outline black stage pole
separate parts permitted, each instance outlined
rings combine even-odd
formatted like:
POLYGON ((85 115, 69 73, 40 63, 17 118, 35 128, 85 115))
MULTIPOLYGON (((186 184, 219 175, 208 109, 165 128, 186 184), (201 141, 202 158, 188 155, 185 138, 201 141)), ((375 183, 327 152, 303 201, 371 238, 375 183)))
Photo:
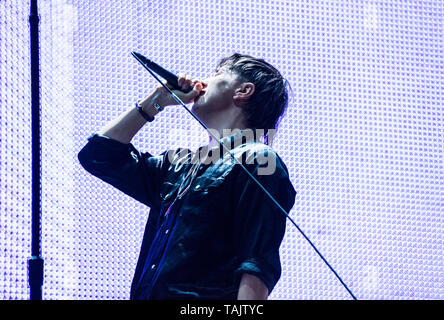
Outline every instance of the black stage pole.
POLYGON ((31 0, 29 21, 30 23, 30 52, 31 74, 31 88, 32 146, 32 222, 31 257, 28 261, 28 281, 30 289, 30 300, 42 300, 43 266, 43 260, 40 256, 40 228, 41 206, 40 169, 41 165, 40 150, 40 96, 39 61, 39 29, 38 31, 39 20, 37 4, 37 0, 31 0))

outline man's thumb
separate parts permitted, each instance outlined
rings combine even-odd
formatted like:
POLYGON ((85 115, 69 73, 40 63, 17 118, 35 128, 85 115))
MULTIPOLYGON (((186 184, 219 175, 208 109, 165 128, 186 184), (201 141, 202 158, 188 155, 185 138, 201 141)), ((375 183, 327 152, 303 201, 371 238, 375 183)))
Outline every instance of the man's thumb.
POLYGON ((187 95, 189 99, 193 99, 199 95, 201 90, 202 90, 202 85, 200 83, 196 83, 193 88, 187 95))

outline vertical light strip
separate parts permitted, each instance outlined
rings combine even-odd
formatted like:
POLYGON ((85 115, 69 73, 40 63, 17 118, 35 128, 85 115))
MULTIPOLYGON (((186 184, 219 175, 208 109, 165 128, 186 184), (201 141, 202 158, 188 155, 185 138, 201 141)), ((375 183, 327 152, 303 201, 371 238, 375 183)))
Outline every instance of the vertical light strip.
POLYGON ((30 256, 31 248, 31 114, 30 87, 30 61, 29 24, 28 19, 30 6, 29 1, 0 1, 0 135, 0 295, 0 299, 28 299, 29 293, 27 278, 27 260, 30 256))
POLYGON ((77 290, 79 266, 73 257, 76 253, 75 231, 79 228, 75 220, 74 201, 75 190, 73 177, 76 159, 72 152, 75 148, 73 137, 76 131, 74 119, 74 52, 73 39, 77 26, 77 8, 65 0, 58 0, 43 4, 41 9, 42 23, 42 42, 41 46, 42 66, 42 235, 42 254, 45 260, 45 278, 43 290, 44 299, 73 298, 73 292, 77 290))

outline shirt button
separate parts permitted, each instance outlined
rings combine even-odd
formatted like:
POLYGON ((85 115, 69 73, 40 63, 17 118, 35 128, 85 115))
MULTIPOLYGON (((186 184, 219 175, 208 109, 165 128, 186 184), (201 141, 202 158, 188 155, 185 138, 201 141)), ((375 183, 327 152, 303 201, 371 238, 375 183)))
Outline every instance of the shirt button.
POLYGON ((198 185, 200 184, 196 185, 195 190, 196 190, 200 189, 200 185, 198 185))
POLYGON ((169 229, 168 228, 165 232, 165 234, 168 234, 169 233, 169 229))
POLYGON ((153 270, 157 267, 156 266, 154 263, 151 267, 152 271, 153 270))

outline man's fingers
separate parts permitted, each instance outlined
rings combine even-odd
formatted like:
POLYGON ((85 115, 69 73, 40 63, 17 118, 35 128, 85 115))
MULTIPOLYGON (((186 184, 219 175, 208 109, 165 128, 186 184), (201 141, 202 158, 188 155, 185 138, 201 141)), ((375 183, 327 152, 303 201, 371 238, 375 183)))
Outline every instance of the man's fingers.
POLYGON ((187 89, 192 88, 194 87, 196 83, 201 82, 197 79, 193 78, 190 76, 183 73, 179 73, 178 76, 178 83, 181 88, 186 90, 187 89))
POLYGON ((199 82, 194 85, 193 90, 191 90, 188 94, 189 99, 192 100, 197 97, 202 89, 202 85, 199 82))
POLYGON ((198 91, 199 94, 200 92, 203 88, 203 87, 202 83, 198 82, 194 85, 193 89, 197 91, 198 91))
POLYGON ((185 77, 185 81, 182 86, 183 89, 188 89, 192 86, 191 85, 192 80, 190 76, 186 75, 185 77))
MULTIPOLYGON (((200 93, 206 84, 192 77, 182 73, 178 73, 178 84, 182 90, 187 90, 193 89, 187 93, 181 91, 181 90, 175 91, 176 90, 171 84, 166 81, 163 82, 167 87, 174 91, 176 95, 185 103, 189 103, 193 101, 200 93)), ((173 98, 169 96, 168 92, 160 85, 159 89, 162 94, 163 98, 162 102, 164 106, 178 104, 173 98)))
POLYGON ((183 73, 179 73, 178 76, 178 82, 179 86, 182 86, 183 83, 185 79, 184 80, 185 76, 183 73))

